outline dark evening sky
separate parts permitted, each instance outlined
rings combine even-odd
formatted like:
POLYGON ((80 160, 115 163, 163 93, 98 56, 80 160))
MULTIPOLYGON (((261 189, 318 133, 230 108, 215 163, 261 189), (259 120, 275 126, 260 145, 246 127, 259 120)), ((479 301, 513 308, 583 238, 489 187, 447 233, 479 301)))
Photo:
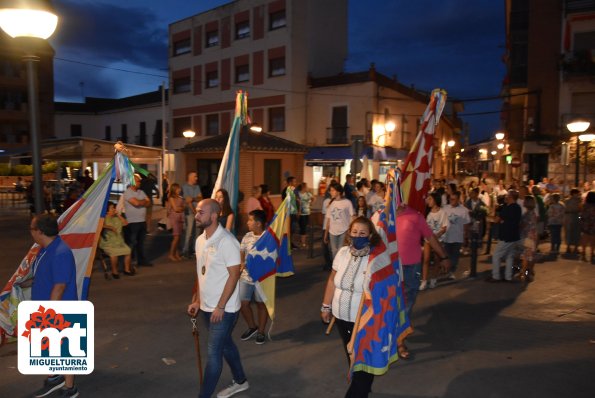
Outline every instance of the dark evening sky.
MULTIPOLYGON (((400 82, 424 90, 440 87, 446 89, 451 97, 465 99, 499 95, 505 70, 500 58, 504 52, 504 0, 349 0, 349 58, 345 66, 347 72, 367 70, 371 62, 375 62, 377 70, 389 76, 396 75, 400 82)), ((114 0, 63 0, 54 2, 61 19, 57 31, 50 40, 55 49, 55 89, 56 101, 82 101, 83 96, 116 98, 156 90, 163 80, 167 81, 167 24, 229 2, 222 0, 129 0, 125 2, 114 0), (114 69, 124 69, 148 74, 134 74, 114 69), (112 69, 99 68, 85 64, 108 66, 112 69)), ((500 100, 465 102, 465 114, 493 112, 488 114, 463 116, 463 120, 469 123, 472 142, 492 135, 499 127, 500 100)))

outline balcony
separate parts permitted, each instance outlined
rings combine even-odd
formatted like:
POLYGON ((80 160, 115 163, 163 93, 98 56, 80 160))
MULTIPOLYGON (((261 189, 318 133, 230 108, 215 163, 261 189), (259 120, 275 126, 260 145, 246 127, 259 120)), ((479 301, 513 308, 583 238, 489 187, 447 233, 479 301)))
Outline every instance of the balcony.
POLYGON ((591 77, 595 76, 595 53, 592 49, 591 51, 583 51, 572 53, 568 53, 563 55, 561 63, 561 67, 564 73, 564 79, 576 77, 591 77))
POLYGON ((566 14, 581 13, 586 12, 595 11, 595 1, 591 0, 565 0, 565 8, 566 14))
POLYGON ((327 145, 333 145, 348 144, 348 127, 330 127, 332 128, 327 128, 326 141, 327 145))

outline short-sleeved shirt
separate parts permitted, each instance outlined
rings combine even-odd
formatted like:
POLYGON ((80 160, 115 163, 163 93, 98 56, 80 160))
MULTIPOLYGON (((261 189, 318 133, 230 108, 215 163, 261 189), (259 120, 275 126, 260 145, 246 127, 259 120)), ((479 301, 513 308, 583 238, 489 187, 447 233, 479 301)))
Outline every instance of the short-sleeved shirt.
MULTIPOLYGON (((236 238, 226 229, 219 225, 213 234, 208 240, 206 237, 206 232, 204 232, 197 238, 195 248, 197 259, 197 270, 199 283, 200 299, 200 309, 206 312, 213 312, 217 306, 225 285, 229 276, 227 268, 233 266, 240 265, 241 261, 240 256, 240 245, 236 238)), ((225 312, 236 313, 240 308, 239 290, 236 284, 236 288, 225 305, 225 312)))
POLYGON ((562 203, 553 203, 548 207, 547 214, 548 225, 562 225, 564 221, 565 208, 562 203))
POLYGON ((300 195, 301 213, 303 215, 310 215, 311 213, 311 208, 312 198, 313 196, 311 192, 301 192, 300 190, 299 197, 300 195))
POLYGON ((34 277, 31 292, 31 300, 50 300, 51 292, 55 284, 66 284, 61 300, 78 300, 76 281, 76 269, 75 260, 72 251, 58 235, 46 248, 42 248, 36 257, 33 267, 34 277))
POLYGON ((367 203, 370 208, 371 213, 375 213, 376 212, 383 206, 385 202, 383 197, 375 193, 374 193, 367 202, 367 203))
MULTIPOLYGON (((195 184, 190 185, 192 184, 185 183, 182 187, 182 195, 184 199, 185 203, 188 197, 192 198, 192 208, 196 208, 197 204, 198 204, 197 199, 196 201, 197 196, 202 195, 201 190, 199 185, 195 184)), ((190 209, 186 208, 185 210, 185 214, 190 214, 190 209)))
POLYGON ((396 229, 397 241, 400 259, 403 266, 416 264, 420 263, 422 254, 421 243, 422 238, 426 239, 432 237, 432 232, 423 216, 419 212, 409 207, 398 211, 396 217, 396 229))
POLYGON ((130 203, 128 199, 135 198, 138 200, 142 200, 147 199, 146 195, 142 190, 138 189, 136 191, 129 187, 124 193, 124 206, 125 210, 126 218, 129 223, 146 222, 146 207, 142 206, 135 206, 130 203))
POLYGON ((321 212, 323 216, 323 223, 322 227, 323 231, 327 229, 327 221, 326 214, 328 207, 329 204, 331 200, 330 198, 326 198, 323 200, 321 212))
MULTIPOLYGON (((449 221, 447 216, 443 209, 438 210, 440 211, 434 212, 430 211, 426 217, 426 221, 428 225, 434 234, 437 235, 442 228, 446 227, 447 231, 449 226, 449 221)), ((441 242, 444 240, 445 234, 443 234, 437 239, 441 242)))
POLYGON ((350 200, 344 198, 332 201, 326 210, 326 218, 330 219, 327 226, 330 234, 337 236, 342 234, 348 230, 351 218, 354 214, 354 208, 350 200))
MULTIPOLYGON (((256 235, 250 231, 244 236, 240 244, 240 250, 244 255, 244 262, 246 261, 246 257, 253 247, 256 242, 262 235, 256 235)), ((249 275, 247 270, 244 268, 241 274, 241 279, 246 282, 252 284, 254 283, 252 279, 249 275)))
POLYGON ((452 205, 445 205, 443 209, 448 217, 449 222, 449 226, 445 234, 444 241, 446 243, 460 243, 464 242, 464 225, 470 223, 469 209, 460 204, 454 208, 452 205))
POLYGON ((499 239, 505 242, 514 242, 520 240, 520 225, 522 213, 520 206, 516 203, 512 203, 505 206, 500 212, 499 216, 503 221, 499 227, 499 239))

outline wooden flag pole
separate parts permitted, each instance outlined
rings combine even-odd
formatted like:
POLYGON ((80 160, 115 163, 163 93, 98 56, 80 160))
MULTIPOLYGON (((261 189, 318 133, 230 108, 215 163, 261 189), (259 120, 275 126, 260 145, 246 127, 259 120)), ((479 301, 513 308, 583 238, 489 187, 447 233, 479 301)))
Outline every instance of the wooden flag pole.
POLYGON ((335 323, 336 320, 337 319, 333 316, 330 321, 325 333, 327 335, 329 335, 330 334, 333 327, 335 323))

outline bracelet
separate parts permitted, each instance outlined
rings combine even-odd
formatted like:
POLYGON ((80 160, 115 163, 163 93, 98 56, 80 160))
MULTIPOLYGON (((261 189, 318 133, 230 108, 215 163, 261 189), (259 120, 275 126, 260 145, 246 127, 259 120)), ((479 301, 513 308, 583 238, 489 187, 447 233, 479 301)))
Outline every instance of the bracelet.
POLYGON ((320 311, 323 312, 331 312, 331 306, 327 304, 322 304, 320 311))
POLYGON ((216 308, 218 309, 225 310, 225 307, 221 307, 217 306, 216 308))

